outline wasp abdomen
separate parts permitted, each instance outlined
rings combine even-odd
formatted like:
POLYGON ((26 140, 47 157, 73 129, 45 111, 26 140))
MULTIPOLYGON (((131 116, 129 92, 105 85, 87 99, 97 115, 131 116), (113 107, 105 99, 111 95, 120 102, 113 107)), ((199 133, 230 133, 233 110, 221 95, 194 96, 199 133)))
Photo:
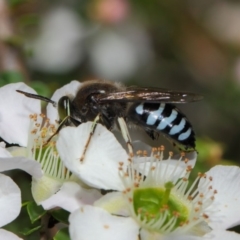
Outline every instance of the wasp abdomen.
POLYGON ((135 103, 130 106, 128 116, 130 121, 134 122, 138 125, 141 125, 146 130, 149 135, 154 136, 153 132, 157 133, 160 132, 164 133, 167 137, 180 144, 183 145, 185 150, 191 149, 195 149, 195 136, 194 132, 190 123, 185 116, 185 115, 180 112, 175 106, 171 104, 159 103, 135 103))

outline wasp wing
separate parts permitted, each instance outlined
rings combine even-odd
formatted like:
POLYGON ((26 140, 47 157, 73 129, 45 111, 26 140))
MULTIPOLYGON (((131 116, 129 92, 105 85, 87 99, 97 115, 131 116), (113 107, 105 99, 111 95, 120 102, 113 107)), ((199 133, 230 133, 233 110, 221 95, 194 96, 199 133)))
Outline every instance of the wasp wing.
POLYGON ((193 93, 185 92, 179 92, 166 89, 152 88, 141 88, 137 87, 139 88, 127 88, 127 90, 108 93, 99 94, 97 98, 99 99, 97 99, 99 103, 103 103, 112 101, 119 102, 152 102, 179 103, 184 103, 198 101, 202 99, 203 97, 199 95, 193 93))

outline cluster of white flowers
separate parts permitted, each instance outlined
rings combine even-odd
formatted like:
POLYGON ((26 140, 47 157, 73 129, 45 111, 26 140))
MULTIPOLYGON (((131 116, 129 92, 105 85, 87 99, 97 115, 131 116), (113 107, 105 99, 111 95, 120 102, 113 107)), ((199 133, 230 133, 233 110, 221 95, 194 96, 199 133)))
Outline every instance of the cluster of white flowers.
MULTIPOLYGON (((47 108, 47 118, 41 112, 40 101, 26 97, 15 90, 20 90, 31 93, 36 92, 23 83, 5 85, 0 90, 0 137, 10 144, 18 144, 19 147, 6 148, 4 142, 0 143, 0 172, 15 169, 21 169, 32 175, 32 194, 36 203, 43 206, 47 210, 59 207, 70 212, 69 223, 69 231, 72 240, 111 240, 134 240, 139 239, 143 240, 182 239, 186 240, 199 239, 226 239, 231 240, 240 239, 240 234, 226 230, 240 224, 240 168, 235 166, 215 166, 204 174, 200 174, 194 183, 189 187, 188 179, 197 157, 195 152, 175 157, 171 154, 164 160, 164 148, 153 149, 151 153, 147 154, 143 151, 138 151, 135 157, 130 158, 113 134, 100 124, 97 125, 95 132, 90 142, 83 161, 80 160, 92 126, 91 122, 83 123, 77 127, 65 127, 46 144, 47 141, 57 128, 58 111, 50 104, 47 108), (107 194, 102 194, 101 190, 106 190, 107 194)), ((0 227, 14 220, 19 214, 21 207, 21 191, 12 179, 0 173, 0 204, 1 214, 0 227)), ((80 85, 76 80, 56 91, 51 99, 57 102, 62 95, 74 95, 80 85)), ((0 239, 21 239, 12 233, 0 228, 0 239)))

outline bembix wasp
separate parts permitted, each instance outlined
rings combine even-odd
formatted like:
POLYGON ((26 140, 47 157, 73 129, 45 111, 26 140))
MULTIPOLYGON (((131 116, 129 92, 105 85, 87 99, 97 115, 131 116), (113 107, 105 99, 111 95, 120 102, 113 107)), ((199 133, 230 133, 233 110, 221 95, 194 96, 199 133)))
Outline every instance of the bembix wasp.
POLYGON ((58 108, 60 123, 57 133, 65 125, 76 125, 89 121, 93 121, 93 126, 83 154, 81 160, 83 159, 97 123, 103 124, 107 129, 111 130, 116 126, 121 130, 124 140, 127 142, 130 154, 133 154, 131 141, 126 124, 133 124, 143 128, 152 139, 156 139, 160 133, 161 133, 178 145, 182 150, 187 151, 195 150, 195 134, 190 123, 184 114, 171 103, 184 103, 197 101, 203 98, 199 95, 186 92, 179 92, 158 88, 126 87, 120 84, 112 82, 99 80, 91 80, 83 83, 78 90, 76 96, 73 98, 66 96, 61 97, 57 103, 45 97, 24 92, 17 90, 19 92, 24 94, 28 97, 42 100, 51 103, 58 108))

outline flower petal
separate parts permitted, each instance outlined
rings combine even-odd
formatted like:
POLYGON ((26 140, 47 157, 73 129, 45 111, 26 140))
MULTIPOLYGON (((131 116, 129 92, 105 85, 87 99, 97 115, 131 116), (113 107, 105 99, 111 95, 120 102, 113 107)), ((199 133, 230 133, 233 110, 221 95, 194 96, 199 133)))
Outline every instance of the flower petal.
POLYGON ((20 169, 26 172, 31 175, 35 178, 39 178, 42 177, 42 171, 40 163, 37 162, 33 160, 22 157, 12 157, 10 158, 0 158, 0 170, 1 172, 10 170, 15 169, 20 169))
POLYGON ((21 209, 21 193, 19 188, 10 177, 0 174, 0 210, 1 214, 0 223, 0 227, 1 227, 9 223, 15 219, 19 214, 21 209))
POLYGON ((62 186, 58 192, 48 199, 42 202, 41 205, 42 205, 44 209, 48 210, 56 207, 60 207, 70 212, 72 212, 78 209, 82 206, 88 204, 88 205, 92 205, 94 201, 98 199, 102 196, 100 192, 98 190, 94 189, 85 189, 78 185, 77 183, 73 182, 65 182, 62 186))
POLYGON ((104 240, 108 239, 121 240, 129 240, 138 239, 138 235, 139 227, 133 219, 129 218, 113 216, 106 211, 100 208, 89 206, 84 206, 79 209, 71 214, 69 218, 70 224, 69 228, 71 239, 78 240, 86 240, 84 239, 93 240, 104 240))
POLYGON ((22 157, 20 156, 25 157, 29 154, 28 153, 27 148, 26 147, 22 147, 12 146, 13 147, 8 147, 7 150, 9 153, 11 157, 22 157))
POLYGON ((202 237, 193 236, 189 235, 181 234, 176 235, 176 234, 168 234, 163 236, 163 235, 156 232, 152 232, 147 230, 147 229, 142 228, 140 231, 140 239, 143 240, 150 240, 148 239, 155 240, 202 240, 202 237))
POLYGON ((63 183, 64 182, 57 179, 44 175, 39 179, 32 178, 32 194, 34 199, 37 204, 39 204, 43 201, 49 198, 59 190, 63 183))
POLYGON ((29 115, 35 113, 41 113, 40 101, 35 99, 29 98, 15 91, 20 90, 30 93, 37 93, 33 89, 29 87, 24 83, 20 82, 20 83, 9 84, 4 86, 0 89, 0 94, 1 98, 0 105, 0 135, 3 139, 9 143, 16 143, 22 146, 26 146, 28 139, 28 133, 30 121, 29 115))
POLYGON ((1 158, 6 157, 12 157, 12 156, 9 152, 5 147, 6 144, 4 142, 0 142, 0 157, 3 157, 1 158))
POLYGON ((20 240, 23 239, 18 237, 18 236, 11 232, 4 229, 0 229, 0 239, 9 240, 20 240))
MULTIPOLYGON (((181 153, 179 154, 177 154, 170 158, 170 160, 167 160, 171 163, 170 164, 175 166, 177 161, 181 158, 182 159, 179 163, 178 165, 184 167, 186 165, 185 160, 187 160, 188 165, 191 165, 193 169, 194 165, 195 166, 197 159, 197 152, 193 151, 194 152, 186 152, 184 156, 183 157, 181 153)), ((140 163, 151 162, 151 156, 146 156, 148 157, 134 157, 133 161, 135 162, 133 163, 140 163)), ((163 159, 168 159, 168 157, 166 158, 163 157, 163 159)), ((146 152, 149 152, 149 148, 148 146, 148 151, 146 152)), ((141 148, 144 150, 145 150, 145 148, 141 148)), ((149 155, 152 153, 150 152, 151 153, 147 155, 149 155)), ((138 148, 133 148, 136 149, 138 148)))
POLYGON ((212 184, 212 188, 217 190, 217 194, 215 194, 215 198, 213 204, 209 208, 210 213, 208 214, 210 218, 210 226, 214 229, 226 229, 240 224, 240 207, 239 209, 240 202, 240 168, 235 166, 214 166, 206 175, 213 177, 212 184), (219 211, 214 211, 214 208, 218 210, 219 211))
POLYGON ((122 190, 124 189, 123 183, 118 173, 119 163, 121 162, 127 164, 128 155, 116 139, 113 134, 100 124, 97 124, 96 129, 92 137, 88 147, 83 162, 80 161, 92 127, 92 122, 86 122, 88 123, 83 123, 77 127, 67 127, 61 130, 57 144, 57 149, 62 160, 68 169, 89 185, 94 187, 103 189, 122 190))
POLYGON ((240 240, 240 234, 235 233, 235 232, 220 230, 213 230, 213 231, 205 235, 204 235, 202 239, 221 240, 240 240))
MULTIPOLYGON (((75 96, 81 84, 81 83, 75 80, 74 80, 55 91, 51 99, 57 103, 62 96, 66 96, 73 97, 75 96)), ((50 120, 51 123, 55 123, 55 120, 59 120, 58 109, 51 104, 48 104, 47 107, 47 115, 50 120)))
POLYGON ((172 181, 177 181, 178 179, 183 177, 186 173, 186 170, 190 165, 192 169, 193 168, 196 162, 197 157, 197 153, 196 152, 192 152, 190 153, 186 153, 186 155, 183 159, 180 155, 177 155, 170 159, 159 161, 155 161, 159 159, 155 159, 152 157, 134 157, 134 167, 139 170, 139 172, 143 174, 143 175, 147 175, 151 170, 152 167, 158 168, 159 175, 163 178, 163 182, 172 181), (188 161, 183 161, 188 158, 188 161))
POLYGON ((126 202, 125 198, 123 198, 123 196, 122 192, 110 192, 112 193, 108 193, 102 197, 98 200, 94 202, 94 206, 99 207, 106 210, 107 211, 112 214, 124 216, 129 216, 129 212, 128 209, 129 207, 127 203, 126 202))

